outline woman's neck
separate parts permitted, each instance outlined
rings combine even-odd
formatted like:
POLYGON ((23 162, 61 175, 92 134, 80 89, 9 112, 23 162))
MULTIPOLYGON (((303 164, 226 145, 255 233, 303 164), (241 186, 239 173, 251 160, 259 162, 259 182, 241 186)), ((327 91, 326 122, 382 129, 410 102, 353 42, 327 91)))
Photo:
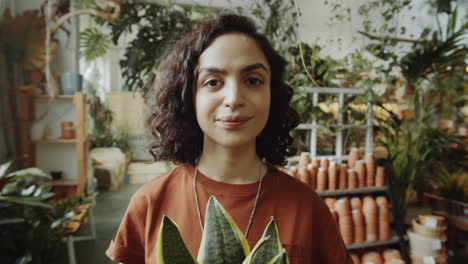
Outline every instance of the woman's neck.
POLYGON ((226 183, 235 184, 242 184, 253 183, 259 181, 260 177, 263 177, 267 170, 267 168, 256 154, 256 148, 255 143, 236 148, 228 148, 215 144, 205 144, 197 165, 198 170, 206 176, 214 180, 226 183))

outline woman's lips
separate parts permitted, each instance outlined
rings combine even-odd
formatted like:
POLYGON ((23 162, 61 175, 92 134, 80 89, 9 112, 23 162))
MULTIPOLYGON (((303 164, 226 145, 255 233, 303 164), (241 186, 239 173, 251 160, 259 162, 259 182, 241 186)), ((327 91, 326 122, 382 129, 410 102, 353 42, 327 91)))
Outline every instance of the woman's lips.
POLYGON ((247 118, 237 118, 233 119, 229 118, 225 119, 219 119, 218 122, 219 122, 224 126, 232 129, 239 128, 241 127, 251 119, 253 118, 251 117, 247 118))

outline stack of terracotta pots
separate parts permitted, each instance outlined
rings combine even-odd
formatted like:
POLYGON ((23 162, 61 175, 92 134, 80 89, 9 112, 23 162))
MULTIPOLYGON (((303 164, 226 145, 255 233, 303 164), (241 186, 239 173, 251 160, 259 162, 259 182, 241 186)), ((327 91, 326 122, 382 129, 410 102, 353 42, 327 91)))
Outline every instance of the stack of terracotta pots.
POLYGON ((361 257, 358 256, 360 255, 354 254, 350 254, 351 257, 354 263, 355 264, 405 264, 405 261, 403 260, 399 251, 395 249, 387 249, 381 252, 375 251, 370 251, 363 253, 361 257))
POLYGON ((445 246, 446 238, 445 232, 447 228, 444 217, 432 215, 419 215, 418 217, 412 220, 412 227, 407 233, 409 237, 411 252, 411 258, 413 263, 417 264, 422 263, 426 260, 439 264, 443 264, 447 263, 447 256, 446 252, 447 250, 445 246))
POLYGON ((370 242, 380 240, 388 240, 391 238, 389 205, 387 200, 384 196, 380 196, 374 199, 372 196, 366 196, 362 198, 354 197, 350 199, 346 197, 343 197, 336 200, 335 198, 325 198, 324 200, 338 224, 345 244, 358 243, 369 241, 370 242))
POLYGON ((299 179, 309 185, 315 190, 320 191, 344 189, 352 189, 377 186, 381 187, 385 186, 385 175, 384 168, 379 166, 375 166, 372 153, 366 154, 362 160, 357 149, 352 149, 349 155, 348 164, 338 165, 334 160, 323 158, 319 159, 313 158, 311 159, 308 153, 301 153, 298 166, 292 166, 285 172, 292 176, 299 179))

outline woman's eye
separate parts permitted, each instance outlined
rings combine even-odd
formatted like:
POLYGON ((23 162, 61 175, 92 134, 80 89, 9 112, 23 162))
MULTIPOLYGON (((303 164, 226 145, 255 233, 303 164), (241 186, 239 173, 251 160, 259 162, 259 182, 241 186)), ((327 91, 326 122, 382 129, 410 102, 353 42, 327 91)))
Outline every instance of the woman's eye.
POLYGON ((247 81, 249 85, 259 85, 263 84, 263 81, 257 78, 249 78, 247 81))
POLYGON ((220 82, 219 81, 215 79, 212 79, 210 80, 206 82, 205 81, 205 86, 213 87, 218 86, 220 82))

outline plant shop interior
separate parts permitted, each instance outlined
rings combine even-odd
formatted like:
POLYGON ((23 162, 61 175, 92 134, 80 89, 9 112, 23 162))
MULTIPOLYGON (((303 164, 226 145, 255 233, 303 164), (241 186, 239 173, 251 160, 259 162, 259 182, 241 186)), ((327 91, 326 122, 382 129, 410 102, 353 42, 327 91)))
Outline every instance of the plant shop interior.
POLYGON ((109 0, 0 0, 0 258, 2 263, 49 263, 92 264, 115 263, 104 254, 116 233, 132 196, 141 186, 178 166, 168 161, 155 161, 148 151, 148 84, 157 73, 160 60, 173 38, 208 18, 227 11, 250 17, 286 61, 285 81, 294 89, 291 104, 300 116, 300 124, 291 131, 297 153, 288 158, 287 165, 278 169, 303 182, 316 192, 326 203, 354 263, 393 264, 404 263, 425 264, 468 263, 468 37, 468 0, 109 0))

